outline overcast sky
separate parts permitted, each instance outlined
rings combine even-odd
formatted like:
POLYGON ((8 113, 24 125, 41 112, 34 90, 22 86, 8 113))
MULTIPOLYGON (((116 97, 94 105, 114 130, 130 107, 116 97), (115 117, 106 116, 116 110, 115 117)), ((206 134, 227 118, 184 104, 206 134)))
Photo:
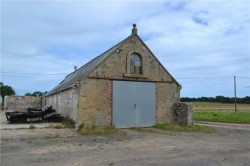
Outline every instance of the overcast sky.
POLYGON ((139 35, 165 67, 176 79, 182 86, 181 97, 199 97, 204 96, 213 97, 219 95, 232 97, 234 93, 233 75, 237 77, 237 93, 238 97, 250 96, 250 0, 180 0, 153 1, 148 0, 142 1, 100 1, 34 0, 1 0, 1 81, 8 85, 12 86, 18 95, 22 95, 27 92, 42 91, 48 91, 62 81, 66 75, 73 71, 75 66, 81 66, 124 39, 131 34, 132 24, 136 22, 139 35))

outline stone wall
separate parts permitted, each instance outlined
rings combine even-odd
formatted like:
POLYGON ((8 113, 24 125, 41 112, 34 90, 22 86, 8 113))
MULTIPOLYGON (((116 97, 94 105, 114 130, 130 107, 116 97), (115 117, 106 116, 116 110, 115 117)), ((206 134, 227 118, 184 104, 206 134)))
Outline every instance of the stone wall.
POLYGON ((193 119, 192 106, 185 103, 174 103, 172 109, 173 113, 173 117, 174 123, 180 124, 183 125, 188 125, 193 124, 193 119))
POLYGON ((31 96, 5 96, 4 105, 4 109, 11 110, 15 110, 19 111, 24 110, 29 107, 36 108, 42 108, 41 103, 41 97, 31 96))
MULTIPOLYGON (((112 124, 112 80, 96 79, 85 79, 81 81, 80 80, 79 99, 78 123, 90 124, 105 125, 112 124)), ((156 83, 156 118, 156 123, 173 123, 173 116, 172 107, 174 103, 179 102, 179 90, 176 84, 162 83, 156 83)))
POLYGON ((123 51, 117 52, 113 52, 108 58, 104 60, 102 64, 97 67, 90 75, 92 77, 111 78, 124 79, 124 77, 132 77, 131 79, 136 76, 132 74, 130 74, 130 65, 129 61, 130 57, 131 54, 136 53, 140 55, 142 59, 142 74, 140 75, 136 75, 137 79, 156 81, 169 81, 169 82, 173 81, 173 85, 177 83, 171 78, 170 74, 166 72, 164 68, 154 56, 141 41, 138 37, 139 36, 131 36, 130 38, 125 41, 123 45, 121 45, 119 49, 123 51))
POLYGON ((112 102, 111 104, 112 88, 111 81, 107 80, 97 79, 85 79, 80 82, 79 99, 79 103, 78 122, 81 123, 88 124, 107 125, 111 124, 112 102))
POLYGON ((159 123, 172 123, 173 121, 172 111, 172 107, 174 103, 179 102, 179 91, 175 84, 161 83, 157 83, 156 86, 156 122, 159 123))
POLYGON ((77 87, 76 89, 71 88, 61 92, 54 94, 50 96, 45 97, 42 102, 43 104, 43 106, 48 105, 53 106, 54 109, 63 116, 66 117, 70 118, 75 121, 77 122, 78 98, 78 91, 77 87))

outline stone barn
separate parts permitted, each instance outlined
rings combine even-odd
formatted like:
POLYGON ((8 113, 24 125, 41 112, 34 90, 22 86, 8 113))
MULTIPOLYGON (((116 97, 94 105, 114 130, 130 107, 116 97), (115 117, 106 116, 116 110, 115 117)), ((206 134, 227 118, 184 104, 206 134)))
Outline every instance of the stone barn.
POLYGON ((48 93, 43 99, 43 105, 51 105, 60 113, 64 116, 69 117, 78 123, 102 125, 113 125, 118 128, 141 127, 151 126, 157 123, 169 123, 173 122, 173 114, 171 109, 174 103, 179 102, 181 86, 159 61, 148 47, 138 35, 136 26, 134 23, 131 35, 105 52, 73 72, 66 76, 64 80, 48 93))

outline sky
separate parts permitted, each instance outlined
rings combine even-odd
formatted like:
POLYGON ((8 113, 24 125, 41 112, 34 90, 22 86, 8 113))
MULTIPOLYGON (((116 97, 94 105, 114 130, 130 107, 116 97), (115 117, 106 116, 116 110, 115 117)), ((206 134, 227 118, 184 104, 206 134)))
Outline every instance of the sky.
POLYGON ((162 64, 182 86, 181 97, 214 97, 220 95, 234 97, 234 76, 236 76, 237 97, 250 96, 250 0, 164 0, 141 0, 135 1, 131 0, 103 1, 96 0, 92 1, 78 0, 1 0, 1 76, 0 80, 6 85, 12 86, 18 95, 23 95, 27 92, 42 91, 49 91, 63 80, 66 75, 74 71, 74 66, 81 66, 121 41, 130 35, 133 23, 137 23, 138 34, 162 64))

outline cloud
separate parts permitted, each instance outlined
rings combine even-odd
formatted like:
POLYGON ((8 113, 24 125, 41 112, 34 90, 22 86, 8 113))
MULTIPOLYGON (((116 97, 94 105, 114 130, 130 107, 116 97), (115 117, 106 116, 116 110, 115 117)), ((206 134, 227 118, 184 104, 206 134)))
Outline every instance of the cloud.
POLYGON ((192 18, 195 23, 200 24, 206 26, 208 26, 208 22, 204 19, 194 16, 192 18))
POLYGON ((175 1, 167 1, 165 4, 166 9, 168 9, 175 12, 181 11, 185 10, 185 9, 188 3, 189 5, 190 1, 184 0, 177 0, 175 1))
MULTIPOLYGON (((72 72, 75 65, 79 67, 108 49, 130 35, 132 23, 137 22, 138 32, 141 37, 162 63, 183 86, 182 96, 214 96, 219 94, 232 97, 231 88, 231 79, 232 75, 250 77, 250 5, 246 0, 232 1, 223 0, 217 1, 199 1, 195 0, 181 1, 117 1, 56 1, 2 1, 1 12, 2 17, 1 36, 1 71, 17 73, 42 73, 38 75, 1 74, 1 81, 14 87, 18 94, 22 94, 26 92, 50 90, 64 78, 68 73, 72 72), (180 78, 198 78, 201 77, 226 77, 221 79, 187 79, 180 78), (42 75, 41 74, 52 74, 61 73, 66 75, 42 75)), ((250 85, 249 79, 239 79, 239 96, 249 95, 249 88, 244 88, 250 85)))

